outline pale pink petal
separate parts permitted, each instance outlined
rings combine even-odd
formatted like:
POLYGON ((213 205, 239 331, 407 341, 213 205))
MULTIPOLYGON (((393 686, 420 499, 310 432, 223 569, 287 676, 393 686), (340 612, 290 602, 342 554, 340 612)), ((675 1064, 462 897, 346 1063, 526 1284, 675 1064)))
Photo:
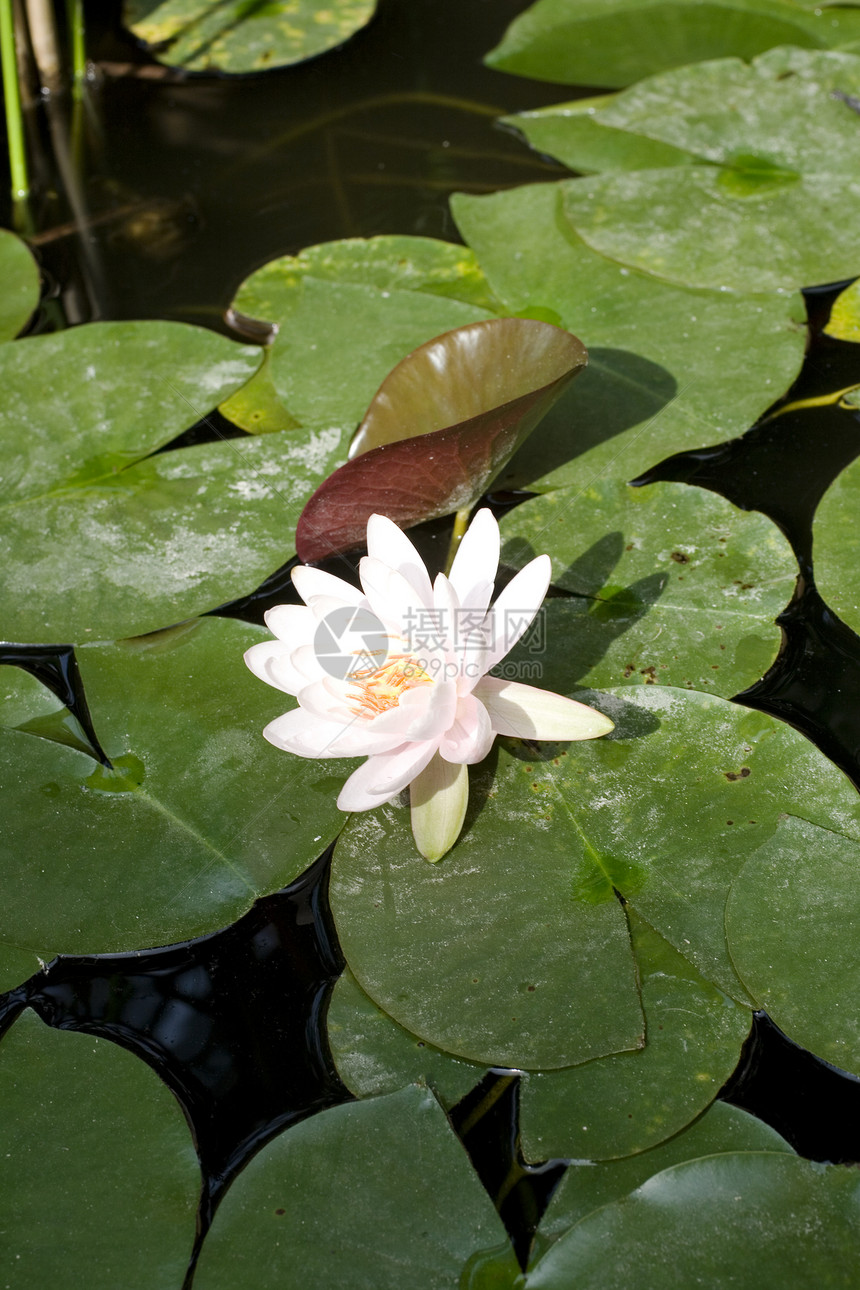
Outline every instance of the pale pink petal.
POLYGON ((298 566, 290 572, 293 584, 307 606, 314 607, 316 601, 323 597, 332 599, 347 605, 360 605, 365 599, 359 587, 322 570, 307 566, 298 566))
POLYGON ((302 645, 290 652, 290 662, 294 669, 305 678, 305 684, 319 679, 326 674, 320 663, 317 650, 311 642, 310 644, 302 645))
POLYGON ((330 758, 367 754, 371 749, 362 723, 341 723, 324 721, 300 707, 278 717, 264 728, 263 735, 272 745, 305 758, 330 758))
POLYGON ((434 582, 433 593, 438 645, 459 668, 459 651, 457 643, 460 626, 460 602, 454 587, 444 573, 440 572, 434 582))
POLYGON ((286 693, 294 695, 307 683, 307 679, 291 664, 289 647, 282 641, 276 640, 257 643, 248 649, 244 656, 245 662, 254 675, 268 684, 286 693))
POLYGON ((382 561, 372 557, 365 557, 360 561, 359 574, 364 592, 372 610, 387 627, 394 628, 404 639, 408 639, 409 632, 426 617, 428 611, 432 612, 432 599, 428 603, 405 576, 382 561))
POLYGON ((270 608, 264 615, 265 622, 270 631, 279 639, 285 642, 292 649, 312 640, 317 624, 311 610, 305 606, 293 605, 280 605, 270 608))
POLYGON ((432 603, 430 578, 423 560, 412 542, 398 526, 385 516, 373 514, 367 522, 367 544, 368 556, 394 569, 404 576, 414 589, 425 606, 429 607, 432 603))
POLYGON ((492 594, 499 559, 500 545, 499 525, 489 509, 483 507, 473 518, 458 548, 449 575, 463 609, 475 610, 483 613, 488 607, 492 594))
POLYGON ((484 673, 505 657, 530 626, 544 599, 551 577, 551 562, 549 556, 543 554, 534 559, 519 572, 504 589, 488 613, 491 642, 484 655, 481 669, 484 673))
POLYGON ((374 720, 369 727, 375 733, 386 733, 401 730, 401 739, 412 741, 439 740, 454 721, 457 703, 456 685, 452 680, 438 683, 417 686, 405 693, 397 706, 374 720))
POLYGON ((489 715, 484 705, 471 694, 466 694, 458 699, 455 720, 441 741, 439 748, 440 754, 445 760, 455 763, 475 764, 483 760, 489 752, 495 735, 489 715))
POLYGON ((494 731, 499 734, 524 738, 561 741, 590 739, 605 735, 614 728, 614 723, 602 713, 576 701, 536 687, 487 676, 478 683, 474 692, 488 710, 494 731))
POLYGON ((345 811, 360 811, 372 809, 392 799, 423 770, 436 752, 436 741, 431 740, 423 743, 408 743, 387 753, 370 756, 347 780, 337 799, 338 808, 345 811))

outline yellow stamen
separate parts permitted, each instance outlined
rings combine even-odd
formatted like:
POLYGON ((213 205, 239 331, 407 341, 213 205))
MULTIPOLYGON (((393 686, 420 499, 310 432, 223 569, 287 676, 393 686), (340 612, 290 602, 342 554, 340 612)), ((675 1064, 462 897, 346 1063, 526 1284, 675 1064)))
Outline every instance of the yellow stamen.
POLYGON ((351 674, 350 679, 357 688, 348 693, 348 698, 353 700, 352 712, 357 716, 371 719, 399 705, 402 695, 408 690, 433 681, 415 658, 409 654, 391 655, 384 665, 378 669, 368 668, 351 674))

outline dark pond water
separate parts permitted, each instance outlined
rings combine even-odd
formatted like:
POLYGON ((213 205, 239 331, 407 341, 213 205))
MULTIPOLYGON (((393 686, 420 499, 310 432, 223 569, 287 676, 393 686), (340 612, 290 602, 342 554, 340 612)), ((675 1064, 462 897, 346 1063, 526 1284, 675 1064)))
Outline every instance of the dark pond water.
MULTIPOLYGON (((81 196, 91 221, 85 242, 78 235, 47 158, 35 207, 38 250, 53 290, 34 327, 36 331, 94 318, 170 317, 227 330, 222 317, 240 280, 276 255, 333 238, 396 232, 457 239, 446 202, 451 190, 480 192, 566 174, 493 125, 497 115, 577 96, 569 88, 521 80, 484 69, 479 59, 526 2, 518 0, 381 0, 377 19, 345 47, 298 68, 238 79, 165 75, 120 30, 114 5, 91 6, 90 53, 104 65, 94 89, 89 168, 81 196)), ((4 1000, 7 1024, 27 1002, 51 1025, 105 1035, 144 1057, 174 1090, 192 1122, 207 1183, 203 1225, 224 1187, 254 1149, 294 1121, 348 1097, 333 1067, 325 1039, 325 1003, 343 964, 327 904, 328 854, 286 890, 261 901, 232 927, 188 944, 124 955, 59 959, 4 1000)), ((803 572, 797 595, 783 617, 784 647, 776 666, 743 699, 798 726, 860 784, 860 642, 820 601, 810 577, 811 516, 820 494, 860 448, 858 416, 835 408, 795 412, 751 431, 744 439, 674 458, 647 476, 695 482, 772 516, 792 538, 803 572)), ((794 1045, 763 1016, 758 1016, 737 1071, 721 1096, 758 1114, 813 1159, 860 1161, 860 1081, 833 1070, 794 1045)), ((525 1167, 517 1156, 517 1080, 501 1074, 489 1077, 452 1115, 492 1196, 506 1195, 500 1209, 522 1254, 563 1164, 525 1167)), ((860 381, 860 350, 819 336, 833 293, 824 289, 808 295, 817 334, 793 398, 810 397, 860 381)), ((88 724, 72 650, 19 647, 0 656, 37 673, 88 724)), ((260 621, 264 608, 283 599, 288 585, 281 573, 267 587, 222 611, 260 621)), ((425 534, 429 543, 447 540, 437 524, 425 534)), ((212 435, 212 421, 191 437, 212 435)))

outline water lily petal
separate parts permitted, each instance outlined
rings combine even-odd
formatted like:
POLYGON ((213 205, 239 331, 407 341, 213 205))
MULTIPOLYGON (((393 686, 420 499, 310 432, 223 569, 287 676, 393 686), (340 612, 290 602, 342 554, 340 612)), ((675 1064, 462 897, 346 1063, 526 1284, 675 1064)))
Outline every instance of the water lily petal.
POLYGON ((476 764, 487 756, 495 736, 490 717, 484 704, 471 694, 465 694, 458 699, 455 720, 446 733, 439 746, 440 755, 446 760, 455 763, 476 764))
POLYGON ((367 527, 367 544, 368 556, 390 566, 406 578, 426 607, 432 606, 432 594, 429 574, 421 557, 414 545, 402 530, 387 517, 377 514, 370 516, 367 527))
POLYGON ((437 629, 437 637, 440 648, 459 669, 457 641, 460 624, 460 602, 454 587, 444 573, 440 572, 436 577, 433 588, 434 609, 435 613, 434 621, 437 629))
POLYGON ((365 754, 371 750, 364 726, 356 721, 351 724, 323 721, 316 715, 301 708, 297 708, 271 721, 263 730, 264 737, 275 746, 289 752, 308 758, 331 758, 365 754))
POLYGON ((436 741, 405 744, 389 752, 370 756, 346 781, 337 799, 338 808, 345 811, 364 811, 386 803, 394 797, 421 772, 436 752, 436 741))
POLYGON ((486 707, 495 733, 522 738, 560 741, 592 739, 606 734, 614 728, 614 723, 599 711, 576 701, 533 686, 486 676, 479 681, 473 692, 486 707))
POLYGON ((456 684, 452 681, 444 681, 437 684, 419 685, 405 692, 397 706, 373 720, 367 728, 375 734, 386 734, 400 731, 401 741, 420 741, 432 739, 438 742, 454 721, 457 704, 456 684))
POLYGON ((311 640, 318 624, 309 608, 297 605, 277 605, 265 612, 264 619, 267 627, 278 639, 288 643, 291 649, 311 640))
POLYGON ((483 674, 506 656, 532 623, 546 594, 551 577, 551 562, 549 556, 541 555, 534 559, 519 572, 504 589, 488 613, 491 631, 491 642, 482 660, 481 670, 483 674))
POLYGON ((347 605, 361 605, 365 599, 359 587, 322 570, 307 566, 298 566, 291 571, 292 583, 307 606, 314 608, 315 602, 322 597, 329 598, 347 605))
POLYGON ((286 643, 280 640, 261 642, 249 648, 244 655, 244 661, 254 675, 268 684, 288 694, 295 695, 307 684, 307 678, 291 662, 291 652, 286 643))
POLYGON ((481 508, 473 518, 457 550, 449 576, 458 596, 462 609, 486 611, 492 595, 500 551, 500 536, 498 523, 489 508, 481 508))
POLYGON ((467 810, 469 789, 468 772, 465 764, 452 764, 437 754, 430 761, 423 771, 412 780, 410 787, 411 821, 413 835, 419 851, 429 862, 436 863, 451 849, 460 834, 467 810))

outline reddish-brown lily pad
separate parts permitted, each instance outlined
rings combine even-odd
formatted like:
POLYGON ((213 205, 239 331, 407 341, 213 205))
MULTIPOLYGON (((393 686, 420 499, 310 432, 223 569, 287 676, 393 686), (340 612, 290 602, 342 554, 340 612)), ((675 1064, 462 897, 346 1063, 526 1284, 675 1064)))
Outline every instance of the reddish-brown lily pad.
POLYGON ((353 441, 352 459, 334 473, 313 493, 302 514, 297 529, 297 551, 303 561, 318 560, 361 543, 369 516, 380 511, 403 527, 473 506, 587 361, 587 352, 578 338, 559 328, 533 319, 503 318, 478 322, 450 331, 413 351, 394 368, 376 393, 353 441))

